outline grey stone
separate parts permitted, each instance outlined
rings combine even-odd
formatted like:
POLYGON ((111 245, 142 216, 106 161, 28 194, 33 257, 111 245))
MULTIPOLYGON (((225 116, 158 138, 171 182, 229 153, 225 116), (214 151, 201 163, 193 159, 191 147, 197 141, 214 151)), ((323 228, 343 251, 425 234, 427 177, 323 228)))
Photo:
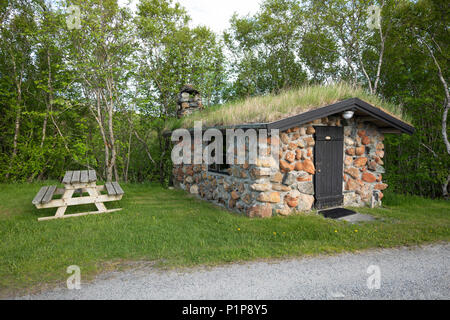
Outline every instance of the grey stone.
POLYGON ((354 145, 354 141, 353 139, 349 137, 345 137, 344 142, 345 140, 345 144, 349 146, 353 146, 354 145))
POLYGON ((301 182, 297 184, 297 189, 302 193, 310 195, 314 195, 314 186, 312 182, 301 182))
POLYGON ((288 172, 284 177, 282 182, 284 185, 288 185, 288 186, 292 185, 296 182, 296 178, 297 178, 296 174, 292 173, 293 172, 288 172))
POLYGON ((192 187, 191 185, 190 192, 192 194, 197 194, 199 193, 199 189, 198 185, 193 185, 192 187))
POLYGON ((300 211, 307 211, 311 210, 315 200, 314 196, 305 194, 300 194, 299 198, 298 203, 297 209, 300 211))
POLYGON ((344 191, 343 196, 344 194, 344 203, 343 201, 344 206, 357 206, 358 204, 356 193, 353 191, 344 191))

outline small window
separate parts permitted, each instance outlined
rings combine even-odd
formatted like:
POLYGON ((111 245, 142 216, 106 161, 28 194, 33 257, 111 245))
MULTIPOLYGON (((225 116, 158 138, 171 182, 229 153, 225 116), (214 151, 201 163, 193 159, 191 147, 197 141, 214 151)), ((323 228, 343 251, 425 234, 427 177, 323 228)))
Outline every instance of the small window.
MULTIPOLYGON (((222 164, 217 164, 215 163, 208 166, 208 171, 211 172, 218 173, 222 174, 229 175, 228 168, 229 170, 230 166, 231 165, 227 164, 226 157, 226 148, 224 143, 223 151, 223 155, 222 164)), ((212 155, 214 158, 215 154, 215 150, 213 150, 212 155)))
POLYGON ((222 174, 229 175, 228 168, 229 170, 230 166, 229 164, 211 164, 213 165, 209 165, 208 170, 210 172, 218 173, 222 174))

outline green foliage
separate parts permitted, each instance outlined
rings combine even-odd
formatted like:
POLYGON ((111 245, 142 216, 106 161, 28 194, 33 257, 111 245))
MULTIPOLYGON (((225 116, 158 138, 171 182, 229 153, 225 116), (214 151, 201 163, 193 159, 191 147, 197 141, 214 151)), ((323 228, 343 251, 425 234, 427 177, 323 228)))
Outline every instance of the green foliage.
POLYGON ((434 37, 434 45, 441 47, 442 51, 436 49, 436 55, 443 70, 448 70, 448 58, 441 54, 448 54, 448 33, 446 29, 449 19, 448 12, 443 1, 418 1, 417 4, 408 3, 395 7, 394 11, 390 13, 393 21, 393 27, 388 39, 391 45, 386 47, 386 58, 389 63, 384 64, 381 92, 383 96, 390 97, 391 101, 402 104, 416 129, 416 133, 412 137, 398 136, 388 137, 386 145, 386 173, 385 178, 392 189, 399 193, 416 194, 425 196, 438 197, 442 195, 442 185, 449 173, 450 163, 450 158, 446 151, 441 134, 443 105, 445 101, 444 91, 437 75, 437 69, 426 50, 416 39, 417 34, 434 37))
MULTIPOLYGON (((180 88, 189 82, 201 92, 206 110, 201 114, 213 123, 229 123, 270 119, 278 116, 267 108, 276 105, 280 112, 291 111, 304 104, 295 99, 287 99, 291 105, 276 102, 276 94, 286 97, 291 92, 303 92, 307 84, 328 85, 346 81, 369 97, 364 91, 374 91, 374 82, 380 66, 379 80, 375 98, 390 106, 401 105, 404 111, 403 117, 418 129, 413 137, 393 136, 386 139, 385 179, 394 191, 436 197, 442 196, 442 185, 449 173, 450 161, 442 139, 442 116, 445 97, 436 66, 428 53, 431 49, 448 80, 448 6, 445 0, 356 0, 263 0, 256 14, 242 17, 235 15, 230 18, 231 27, 220 37, 204 26, 190 27, 187 11, 173 0, 140 0, 136 12, 131 12, 113 0, 65 1, 25 1, 11 0, 0 5, 0 181, 32 181, 38 179, 59 179, 65 170, 94 168, 102 178, 116 174, 115 179, 130 181, 158 181, 166 186, 170 181, 170 143, 162 134, 164 128, 174 128, 187 124, 176 118, 176 102, 180 88), (381 32, 367 27, 368 6, 382 4, 381 32), (66 23, 68 5, 78 5, 81 10, 81 29, 69 30, 66 23), (381 36, 385 37, 383 59, 380 65, 381 36)), ((313 85, 304 98, 310 103, 328 101, 331 92, 314 91, 313 85)))
POLYGON ((305 18, 304 13, 298 1, 286 0, 269 0, 262 3, 259 12, 251 17, 247 16, 240 18, 235 14, 231 19, 231 28, 224 33, 224 38, 227 48, 232 52, 232 59, 230 66, 232 75, 236 78, 228 92, 229 99, 234 99, 269 93, 276 93, 283 89, 298 87, 307 80, 306 72, 303 68, 297 54, 300 49, 300 34, 299 30, 302 26, 305 18))

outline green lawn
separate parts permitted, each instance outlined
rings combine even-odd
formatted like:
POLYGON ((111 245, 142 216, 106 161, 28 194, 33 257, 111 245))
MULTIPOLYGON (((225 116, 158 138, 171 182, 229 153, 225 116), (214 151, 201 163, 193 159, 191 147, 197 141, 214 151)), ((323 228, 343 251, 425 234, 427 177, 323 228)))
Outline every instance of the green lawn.
MULTIPOLYGON (((62 284, 68 276, 65 269, 70 265, 81 266, 82 279, 85 280, 102 271, 120 268, 128 261, 151 261, 162 267, 208 265, 264 258, 275 258, 358 250, 375 247, 388 247, 450 240, 450 202, 386 194, 384 201, 386 208, 359 210, 383 218, 381 220, 356 226, 323 218, 314 214, 300 214, 295 216, 266 219, 250 219, 224 210, 175 190, 166 190, 154 184, 121 184, 126 193, 122 201, 107 204, 107 208, 124 207, 123 211, 100 215, 39 222, 36 218, 54 214, 55 209, 38 210, 30 203, 42 184, 0 184, 0 295, 7 295, 48 284, 62 284)), ((95 210, 95 207, 85 206, 85 208, 70 208, 67 213, 83 210, 95 210)))

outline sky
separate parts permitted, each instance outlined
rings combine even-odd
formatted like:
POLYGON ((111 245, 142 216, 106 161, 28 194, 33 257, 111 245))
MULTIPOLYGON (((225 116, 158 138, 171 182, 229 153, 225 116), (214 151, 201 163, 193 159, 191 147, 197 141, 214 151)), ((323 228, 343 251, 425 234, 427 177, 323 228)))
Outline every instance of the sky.
POLYGON ((229 27, 229 20, 235 11, 240 17, 249 14, 254 14, 258 10, 261 0, 177 0, 181 5, 185 7, 192 19, 191 24, 194 26, 201 25, 205 25, 209 27, 214 31, 219 34, 229 27))
MULTIPOLYGON (((215 32, 220 34, 229 27, 229 21, 234 12, 237 12, 239 16, 256 13, 259 7, 259 3, 263 0, 176 0, 173 2, 179 2, 184 7, 185 7, 191 19, 191 26, 195 26, 202 25, 207 26, 215 32)), ((137 0, 131 0, 130 8, 135 9, 137 0)), ((119 0, 120 5, 125 5, 130 0, 119 0)))

